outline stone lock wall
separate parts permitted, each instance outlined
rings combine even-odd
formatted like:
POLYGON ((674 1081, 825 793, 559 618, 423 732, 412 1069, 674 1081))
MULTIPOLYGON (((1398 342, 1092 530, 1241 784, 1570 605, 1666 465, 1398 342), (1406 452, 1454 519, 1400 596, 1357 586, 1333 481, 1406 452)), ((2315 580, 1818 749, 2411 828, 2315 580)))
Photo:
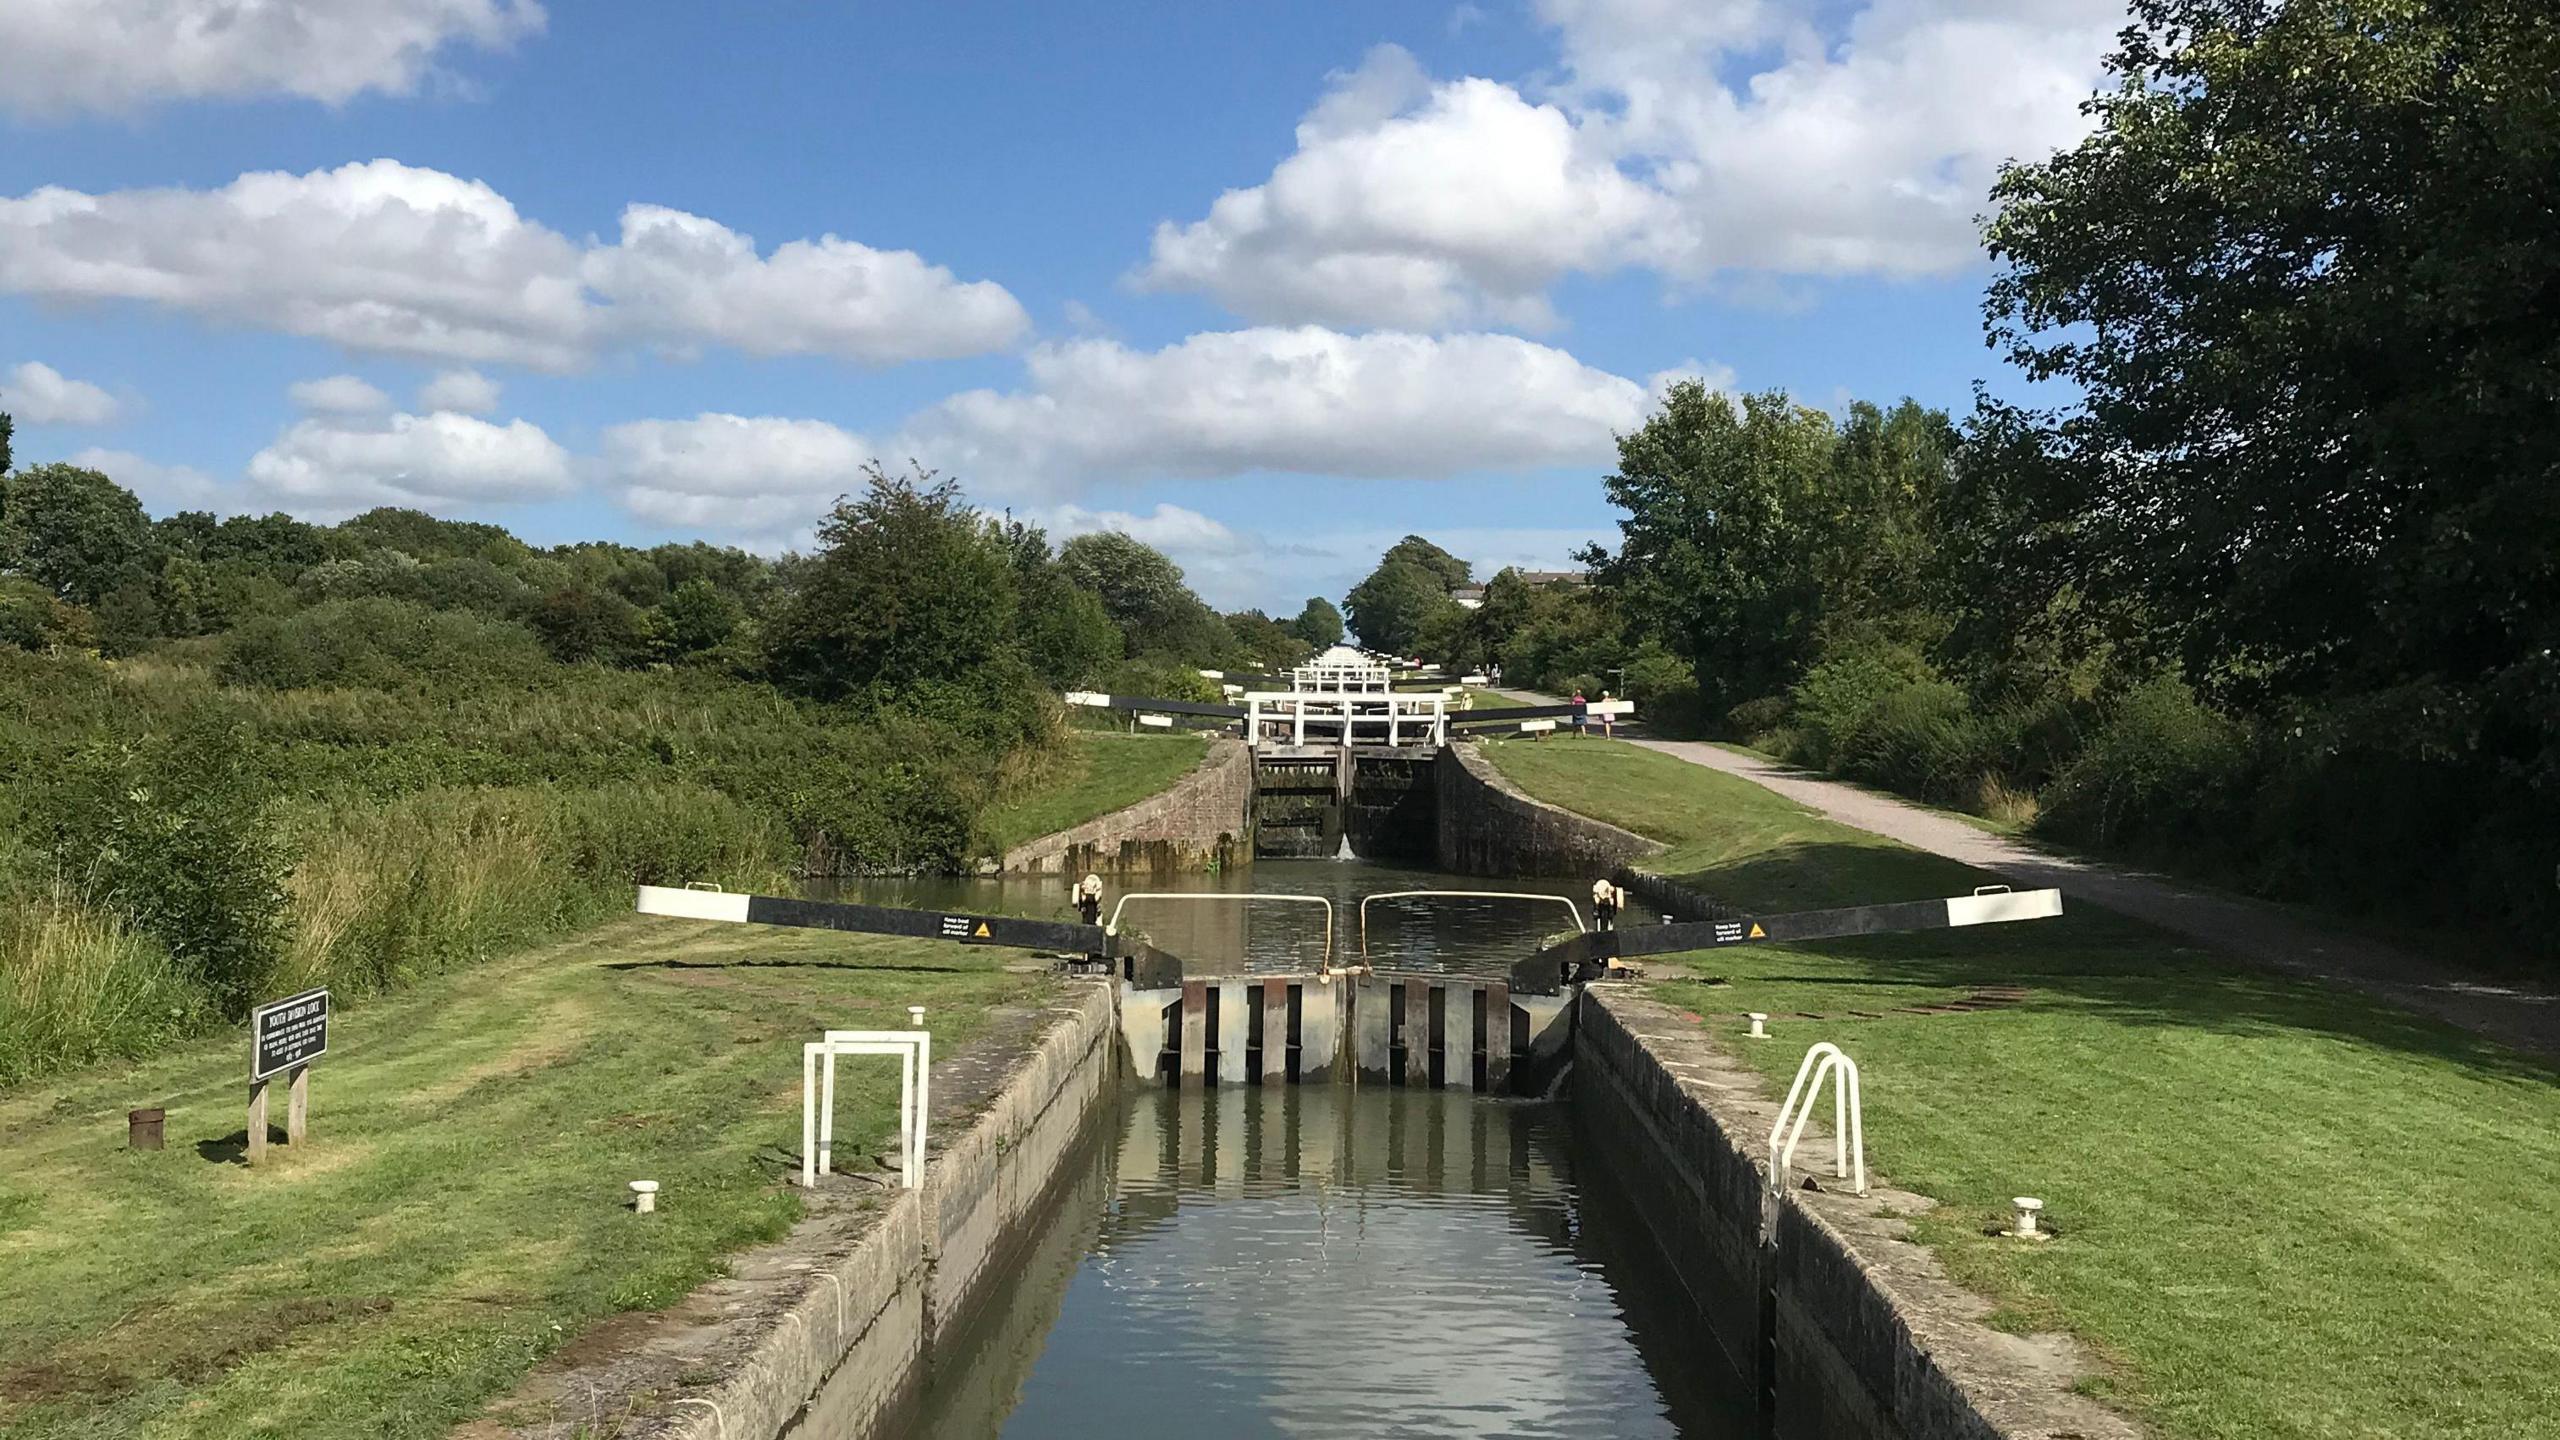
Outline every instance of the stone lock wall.
POLYGON ((1666 848, 1659 842, 1532 798, 1506 781, 1473 744, 1461 742, 1444 748, 1437 763, 1437 860, 1442 869, 1475 876, 1586 876, 1596 879, 1634 865, 1666 848))
POLYGON ((1253 852, 1251 819, 1255 781, 1251 751, 1239 740, 1215 738, 1200 765, 1164 793, 1070 829, 1030 841, 1004 854, 999 865, 1007 873, 1074 876, 1089 873, 1116 875, 1201 871, 1250 862, 1253 852))
MULTIPOLYGON (((2090 1366, 2065 1336, 2015 1336, 1986 1326, 1991 1303, 1954 1285, 1928 1251, 1908 1241, 1903 1216, 1930 1207, 1926 1197, 1874 1187, 1868 1195, 1768 1186, 1768 1134, 1777 1117, 1758 1074, 1736 1063, 1679 1012, 1623 987, 1596 985, 1582 993, 1575 1022, 1574 1118, 1611 1150, 1680 1280, 1710 1319, 1714 1348, 1733 1372, 1757 1382, 1770 1440, 2140 1440, 2140 1427, 2070 1389, 2090 1366)), ((1829 1147, 1812 1143, 1798 1150, 1799 1167, 1825 1173, 1829 1147)))

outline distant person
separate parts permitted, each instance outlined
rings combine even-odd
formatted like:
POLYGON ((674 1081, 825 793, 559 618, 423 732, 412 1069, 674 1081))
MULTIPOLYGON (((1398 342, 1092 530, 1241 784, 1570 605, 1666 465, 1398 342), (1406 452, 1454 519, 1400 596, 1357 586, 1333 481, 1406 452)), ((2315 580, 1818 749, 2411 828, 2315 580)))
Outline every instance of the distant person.
POLYGON ((1570 725, 1577 734, 1585 733, 1589 719, 1589 702, 1578 686, 1571 697, 1572 712, 1570 725))
POLYGON ((1591 894, 1596 931, 1612 931, 1615 927, 1615 920, 1620 908, 1620 891, 1611 881, 1604 879, 1594 882, 1591 894))
MULTIPOLYGON (((1071 887, 1074 906, 1083 923, 1089 926, 1100 925, 1103 884, 1098 874, 1089 874, 1071 887)), ((1091 952, 1084 957, 1083 967, 1094 970, 1106 970, 1109 962, 1103 953, 1091 952)))
POLYGON ((1600 716, 1600 721, 1604 737, 1614 739, 1614 730, 1613 726, 1614 712, 1611 708, 1612 696, 1610 692, 1604 691, 1601 697, 1602 710, 1600 716))

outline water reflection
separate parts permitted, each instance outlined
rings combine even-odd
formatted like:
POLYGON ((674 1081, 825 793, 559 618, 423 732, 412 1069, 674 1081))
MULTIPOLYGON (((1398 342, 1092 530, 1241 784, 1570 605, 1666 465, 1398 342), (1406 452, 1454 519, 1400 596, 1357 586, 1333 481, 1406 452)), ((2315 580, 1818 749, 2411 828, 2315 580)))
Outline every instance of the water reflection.
POLYGON ((933 1437, 1090 1436, 1740 1436, 1748 1433, 1738 1385, 1715 1375, 1693 1315, 1621 1205, 1591 1205, 1588 1191, 1609 1183, 1576 1149, 1563 1108, 1402 1089, 1321 1087, 1130 1092, 1066 1182, 1065 1197, 1027 1242, 1002 1295, 940 1351, 921 1415, 895 1433, 933 1437), (1648 1356, 1679 1371, 1662 1384, 1647 1367, 1648 1356))
MULTIPOLYGON (((1517 891, 1551 898, 1540 900, 1478 898, 1381 900, 1368 907, 1367 941, 1374 965, 1402 971, 1500 974, 1543 942, 1576 929, 1575 915, 1556 899, 1569 901, 1586 924, 1591 879, 1487 879, 1365 861, 1264 860, 1222 872, 1107 881, 1106 918, 1125 894, 1136 892, 1291 894, 1323 897, 1331 902, 1337 956, 1356 956, 1362 947, 1361 898, 1385 892, 1422 889, 1517 891)), ((1138 899, 1128 902, 1122 928, 1144 934, 1159 948, 1182 957, 1191 973, 1277 973, 1313 970, 1323 949, 1325 922, 1322 907, 1296 904, 1206 904, 1138 899)), ((933 877, 835 882, 817 895, 876 904, 1074 919, 1066 880, 1017 876, 963 878, 933 877)), ((1631 914, 1621 919, 1636 924, 1651 917, 1631 914)))

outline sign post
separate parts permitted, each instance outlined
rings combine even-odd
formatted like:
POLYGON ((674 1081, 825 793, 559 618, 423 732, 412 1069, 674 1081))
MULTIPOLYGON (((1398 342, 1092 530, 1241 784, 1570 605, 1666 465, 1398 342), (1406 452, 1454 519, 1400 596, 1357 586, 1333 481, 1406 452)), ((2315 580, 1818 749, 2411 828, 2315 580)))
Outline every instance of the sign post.
POLYGON ((288 1075, 287 1144, 302 1144, 308 1136, 309 1062, 327 1053, 328 991, 321 987, 260 1006, 251 1013, 252 1065, 248 1113, 247 1161, 254 1166, 264 1159, 268 1136, 268 1082, 278 1074, 288 1075))

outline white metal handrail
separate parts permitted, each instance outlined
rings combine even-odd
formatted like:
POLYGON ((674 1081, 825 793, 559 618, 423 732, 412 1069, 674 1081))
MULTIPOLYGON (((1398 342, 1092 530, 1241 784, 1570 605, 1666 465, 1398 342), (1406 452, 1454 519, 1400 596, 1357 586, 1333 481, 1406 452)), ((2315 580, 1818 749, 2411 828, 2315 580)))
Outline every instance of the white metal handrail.
POLYGON ((1527 892, 1502 892, 1473 890, 1421 889, 1402 891, 1372 893, 1361 898, 1358 913, 1358 930, 1361 956, 1368 956, 1368 910, 1371 903, 1379 900, 1430 897, 1495 898, 1562 904, 1567 908, 1579 932, 1588 932, 1576 904, 1568 897, 1527 892))
POLYGON ((1398 747, 1411 743, 1438 745, 1446 743, 1448 698, 1442 695, 1262 691, 1244 695, 1247 740, 1259 746, 1265 739, 1284 740, 1295 746, 1307 746, 1311 730, 1317 741, 1346 745, 1366 740, 1398 747))
POLYGON ((1320 968, 1329 970, 1334 948, 1334 907, 1326 897, 1280 893, 1192 892, 1132 892, 1120 896, 1105 927, 1107 934, 1118 936, 1122 912, 1128 903, 1141 900, 1162 901, 1261 903, 1266 902, 1312 904, 1322 906, 1324 913, 1324 938, 1320 968))
POLYGON ((1834 1104, 1834 1176, 1847 1177, 1854 1171, 1853 1193, 1866 1194, 1860 1078, 1857 1064, 1833 1043, 1820 1041, 1806 1052, 1770 1136, 1772 1190, 1784 1191, 1794 1152, 1825 1079, 1832 1081, 1834 1104))
POLYGON ((915 1189, 921 1182, 929 1101, 931 1046, 930 1031, 829 1031, 821 1041, 803 1045, 803 1136, 801 1186, 814 1188, 818 1174, 832 1172, 836 1060, 838 1056, 893 1056, 901 1061, 900 1139, 902 1188, 915 1189))

